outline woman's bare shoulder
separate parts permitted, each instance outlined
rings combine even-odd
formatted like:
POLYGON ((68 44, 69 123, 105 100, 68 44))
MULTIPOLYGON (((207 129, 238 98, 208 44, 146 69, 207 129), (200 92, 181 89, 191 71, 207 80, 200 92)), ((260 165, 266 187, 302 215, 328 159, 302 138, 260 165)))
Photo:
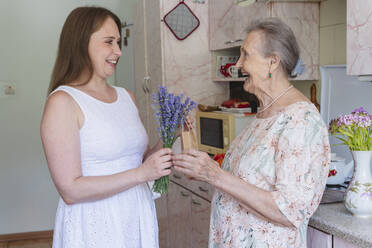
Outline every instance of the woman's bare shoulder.
POLYGON ((76 104, 73 99, 67 92, 61 91, 57 91, 53 93, 48 96, 45 106, 42 120, 42 124, 46 122, 54 122, 54 120, 66 119, 73 119, 77 117, 76 112, 76 104))
POLYGON ((136 106, 138 108, 135 97, 132 91, 129 90, 125 88, 122 89, 124 90, 128 93, 131 98, 133 102, 136 106))
POLYGON ((67 104, 71 104, 73 99, 67 92, 60 90, 55 92, 54 92, 49 95, 46 102, 46 105, 54 105, 67 104))

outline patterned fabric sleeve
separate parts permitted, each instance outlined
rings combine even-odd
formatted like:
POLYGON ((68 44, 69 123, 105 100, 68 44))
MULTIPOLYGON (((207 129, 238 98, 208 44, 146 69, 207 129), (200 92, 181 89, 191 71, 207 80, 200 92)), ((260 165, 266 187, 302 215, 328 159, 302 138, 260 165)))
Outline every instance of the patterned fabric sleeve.
POLYGON ((323 192, 328 173, 328 169, 330 158, 330 153, 327 130, 319 114, 311 111, 299 111, 299 112, 288 115, 286 119, 278 139, 277 149, 275 157, 276 177, 275 190, 271 193, 274 200, 280 210, 295 227, 299 228, 302 223, 308 220, 315 211, 320 202, 323 192))

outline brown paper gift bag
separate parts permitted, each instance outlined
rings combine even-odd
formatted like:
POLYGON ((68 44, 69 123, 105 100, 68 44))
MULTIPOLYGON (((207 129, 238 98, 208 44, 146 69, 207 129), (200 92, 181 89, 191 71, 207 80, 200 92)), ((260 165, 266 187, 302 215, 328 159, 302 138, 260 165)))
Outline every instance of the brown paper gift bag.
POLYGON ((198 145, 196 137, 193 131, 193 129, 189 129, 191 130, 183 130, 181 134, 182 147, 182 151, 183 150, 193 149, 198 150, 198 145))
MULTIPOLYGON (((193 131, 193 129, 189 129, 191 130, 183 130, 181 134, 182 151, 183 150, 193 149, 198 150, 198 145, 197 140, 193 131)), ((190 180, 192 180, 195 178, 188 176, 186 177, 190 180)))

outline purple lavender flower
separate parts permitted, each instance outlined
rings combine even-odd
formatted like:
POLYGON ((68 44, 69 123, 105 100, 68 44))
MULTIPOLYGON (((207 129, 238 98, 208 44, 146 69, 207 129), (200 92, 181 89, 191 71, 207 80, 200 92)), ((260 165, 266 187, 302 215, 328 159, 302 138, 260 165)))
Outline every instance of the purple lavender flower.
POLYGON ((356 109, 351 113, 356 114, 361 114, 368 115, 368 112, 367 111, 363 109, 363 107, 358 108, 360 109, 356 109))
POLYGON ((183 103, 182 101, 184 97, 183 93, 182 95, 176 96, 168 92, 167 88, 164 86, 159 86, 158 94, 153 94, 154 107, 157 107, 157 111, 155 113, 155 117, 158 122, 159 127, 158 130, 159 135, 165 147, 171 147, 174 142, 174 136, 176 131, 178 127, 182 126, 184 122, 186 117, 192 109, 196 108, 196 103, 192 101, 187 97, 183 103))
MULTIPOLYGON (((163 147, 171 148, 175 140, 175 136, 177 129, 181 127, 184 123, 186 118, 190 112, 192 110, 198 105, 187 96, 184 102, 182 102, 185 95, 181 94, 176 96, 168 92, 167 87, 159 85, 158 89, 158 93, 152 95, 153 101, 153 107, 155 110, 155 117, 157 121, 159 126, 157 130, 160 137, 163 143, 163 147)), ((160 193, 166 193, 168 190, 169 181, 169 177, 165 176, 155 181, 153 188, 154 191, 160 193)))

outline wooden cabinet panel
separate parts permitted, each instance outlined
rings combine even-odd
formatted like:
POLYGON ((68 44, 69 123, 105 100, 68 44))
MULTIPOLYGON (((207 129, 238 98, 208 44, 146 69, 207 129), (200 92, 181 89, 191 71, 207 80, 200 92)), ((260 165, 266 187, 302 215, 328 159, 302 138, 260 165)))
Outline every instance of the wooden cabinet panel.
POLYGON ((333 248, 357 248, 359 247, 355 245, 348 242, 344 240, 334 236, 333 244, 333 248))
POLYGON ((200 196, 210 201, 212 200, 213 195, 214 191, 214 187, 209 184, 205 182, 190 180, 187 187, 192 191, 199 195, 200 196))
POLYGON ((168 216, 167 205, 168 199, 167 201, 168 195, 166 194, 164 195, 163 195, 159 198, 155 200, 156 209, 158 222, 159 232, 159 247, 161 248, 165 248, 169 247, 169 237, 168 216))
POLYGON ((372 1, 358 0, 347 0, 347 75, 361 75, 372 74, 372 41, 371 37, 372 31, 372 1))
POLYGON ((192 248, 207 248, 208 246, 209 229, 210 217, 210 203, 207 201, 195 195, 192 195, 192 248))
POLYGON ((235 38, 234 30, 235 18, 236 18, 235 11, 235 0, 214 0, 209 2, 209 50, 215 50, 227 48, 234 46, 233 42, 235 38))
POLYGON ((266 17, 268 12, 267 13, 266 5, 264 1, 254 3, 247 6, 240 6, 236 4, 236 0, 216 0, 212 1, 209 1, 209 30, 210 50, 224 49, 233 47, 240 46, 245 38, 246 34, 245 30, 250 23, 255 20, 266 17))
POLYGON ((234 34, 235 34, 236 46, 240 46, 244 40, 246 36, 246 28, 255 20, 267 17, 269 13, 267 7, 266 9, 266 4, 265 0, 260 2, 256 2, 252 4, 246 6, 242 6, 236 5, 236 9, 235 13, 236 17, 236 21, 237 21, 234 26, 235 29, 234 34))
POLYGON ((321 248, 319 247, 326 248, 332 248, 332 237, 331 235, 318 230, 309 226, 308 225, 307 232, 307 248, 321 248))
POLYGON ((279 18, 287 24, 293 31, 298 43, 300 50, 300 57, 305 67, 305 73, 295 79, 298 80, 319 80, 319 74, 318 70, 319 64, 319 32, 319 3, 303 2, 273 2, 268 5, 270 12, 270 16, 279 18))
POLYGON ((172 174, 170 175, 170 179, 175 182, 187 188, 189 188, 189 184, 193 182, 191 180, 187 178, 187 176, 182 173, 178 172, 174 170, 172 174))
POLYGON ((169 234, 169 240, 170 248, 176 247, 179 248, 191 248, 191 192, 186 190, 174 183, 170 182, 168 194, 168 212, 169 234))

